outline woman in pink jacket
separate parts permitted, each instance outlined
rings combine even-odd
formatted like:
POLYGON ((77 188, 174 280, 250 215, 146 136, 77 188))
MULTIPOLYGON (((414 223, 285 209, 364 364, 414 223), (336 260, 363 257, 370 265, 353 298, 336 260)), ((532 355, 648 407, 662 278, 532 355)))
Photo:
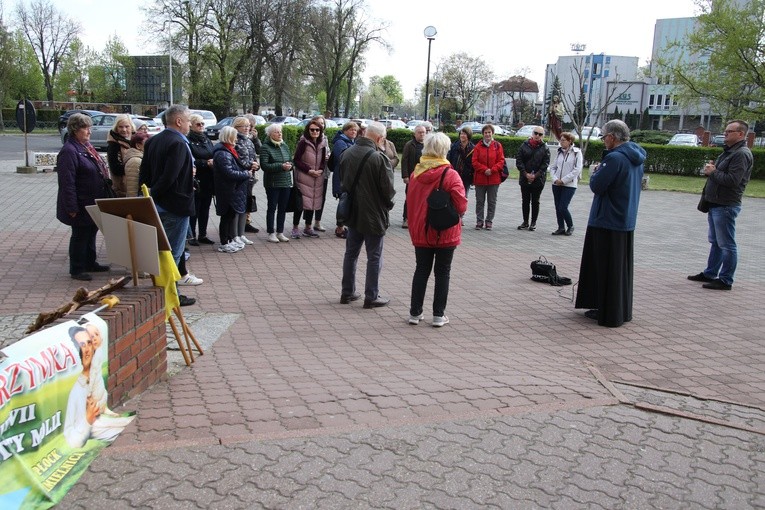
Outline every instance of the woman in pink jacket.
POLYGON ((407 194, 409 234, 415 248, 416 266, 412 283, 409 324, 416 325, 423 319, 423 304, 428 281, 432 270, 435 275, 435 284, 433 306, 433 327, 440 327, 450 322, 444 311, 447 303, 451 264, 455 249, 461 242, 461 223, 442 231, 438 232, 431 228, 426 228, 428 207, 427 200, 431 192, 440 186, 442 175, 443 181, 442 190, 448 192, 457 212, 461 215, 467 210, 467 200, 460 175, 453 169, 446 156, 451 144, 450 139, 442 133, 436 133, 427 136, 424 141, 423 153, 410 178, 407 194))
POLYGON ((501 172, 505 163, 505 158, 502 145, 493 139, 494 129, 492 125, 488 124, 482 127, 482 140, 475 145, 472 160, 474 172, 473 182, 476 193, 476 230, 492 230, 496 206, 498 189, 501 182, 501 172), (484 217, 484 203, 488 197, 488 206, 484 217))

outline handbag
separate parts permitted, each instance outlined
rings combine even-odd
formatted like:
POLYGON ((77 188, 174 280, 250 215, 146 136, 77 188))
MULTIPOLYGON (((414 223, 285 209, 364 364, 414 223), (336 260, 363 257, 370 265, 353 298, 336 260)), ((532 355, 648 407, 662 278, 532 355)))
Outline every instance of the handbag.
POLYGON ((562 277, 557 274, 556 266, 547 260, 544 256, 540 255, 538 259, 531 262, 531 267, 532 273, 531 280, 542 283, 548 283, 553 286, 560 286, 572 284, 572 280, 567 277, 562 277))
POLYGON ((112 179, 104 177, 103 180, 104 190, 104 194, 103 198, 116 198, 116 192, 114 191, 112 179))
POLYGON ((336 220, 338 224, 342 224, 348 221, 350 218, 352 210, 352 193, 359 180, 363 166, 371 154, 375 152, 373 148, 367 152, 361 161, 361 163, 358 168, 352 184, 350 190, 343 190, 340 195, 336 211, 336 220))
POLYGON ((698 210, 703 213, 708 213, 709 211, 709 203, 705 198, 705 196, 706 182, 703 188, 697 207, 698 210))
POLYGON ((302 210, 302 195, 299 190, 297 186, 293 186, 290 190, 290 194, 287 203, 286 212, 298 212, 302 210))
POLYGON ((506 159, 503 166, 503 167, 500 172, 501 183, 505 182, 509 176, 509 171, 506 159))
POLYGON ((256 196, 252 194, 249 198, 248 202, 248 206, 247 208, 248 212, 257 212, 257 207, 256 196))
POLYGON ((432 190, 427 199, 428 208, 426 218, 426 237, 428 228, 432 228, 438 232, 445 230, 454 226, 460 221, 460 217, 451 199, 450 193, 443 190, 443 183, 446 173, 450 170, 450 166, 446 166, 442 173, 438 187, 432 190))

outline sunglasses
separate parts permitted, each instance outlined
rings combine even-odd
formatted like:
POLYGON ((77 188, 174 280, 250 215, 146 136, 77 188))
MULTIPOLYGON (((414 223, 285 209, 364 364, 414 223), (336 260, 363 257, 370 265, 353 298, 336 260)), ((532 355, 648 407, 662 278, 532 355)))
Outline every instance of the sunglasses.
POLYGON ((310 128, 309 131, 312 132, 320 132, 320 129, 318 128, 310 128))
POLYGON ((204 126, 204 123, 200 122, 198 122, 193 125, 197 126, 204 126))
POLYGON ((544 133, 538 132, 533 132, 533 135, 538 136, 544 136, 544 133))

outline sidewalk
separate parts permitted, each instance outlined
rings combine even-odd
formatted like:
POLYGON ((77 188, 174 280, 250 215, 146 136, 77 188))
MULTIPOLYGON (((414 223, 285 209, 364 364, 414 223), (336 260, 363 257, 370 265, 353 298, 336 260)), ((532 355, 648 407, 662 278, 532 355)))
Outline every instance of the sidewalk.
MULTIPOLYGON (((520 231, 520 194, 514 182, 502 184, 493 232, 471 230, 471 213, 453 264, 448 312, 452 323, 441 329, 406 324, 414 258, 407 231, 400 228, 403 186, 397 175, 397 203, 386 239, 381 291, 392 298, 390 307, 363 311, 361 304, 339 305, 339 285, 344 244, 329 231, 320 237, 270 245, 260 233, 254 246, 234 255, 217 253, 210 247, 193 247, 188 268, 206 282, 185 292, 199 300, 189 314, 236 317, 202 358, 129 404, 139 417, 93 465, 60 506, 74 509, 101 503, 113 508, 578 508, 755 508, 765 505, 765 435, 623 405, 591 372, 602 373, 629 402, 646 402, 762 430, 765 425, 765 329, 761 319, 765 277, 760 261, 765 245, 760 219, 765 213, 765 200, 746 199, 738 224, 740 261, 733 292, 707 291, 684 277, 703 269, 707 256, 706 217, 695 210, 697 196, 651 191, 643 193, 636 235, 634 321, 618 329, 600 328, 572 308, 572 287, 557 288, 531 282, 529 263, 541 254, 558 265, 558 273, 576 280, 591 193, 582 186, 571 203, 577 230, 572 237, 550 237, 555 227, 551 193, 545 192, 537 232, 520 231), (660 390, 667 390, 734 403, 718 403, 660 390)), ((0 195, 5 211, 0 220, 0 238, 6 247, 0 266, 0 320, 8 321, 51 308, 69 298, 78 285, 67 274, 68 229, 55 220, 56 174, 15 175, 15 161, 0 164, 0 195)), ((324 226, 333 226, 334 200, 329 199, 324 226)), ((253 218, 263 232, 264 211, 253 218)), ((358 275, 363 286, 363 255, 358 275)))

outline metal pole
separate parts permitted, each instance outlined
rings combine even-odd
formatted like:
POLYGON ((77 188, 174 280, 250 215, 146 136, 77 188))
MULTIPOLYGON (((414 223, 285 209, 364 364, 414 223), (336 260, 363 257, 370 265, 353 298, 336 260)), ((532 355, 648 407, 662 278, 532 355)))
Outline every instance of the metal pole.
POLYGON ((425 111, 423 119, 426 121, 428 120, 429 104, 429 73, 431 50, 431 46, 433 38, 428 38, 429 43, 428 48, 427 70, 426 81, 425 107, 425 111))
POLYGON ((169 54, 169 89, 170 87, 169 96, 169 106, 174 104, 173 97, 173 84, 172 61, 172 56, 173 55, 169 54))

